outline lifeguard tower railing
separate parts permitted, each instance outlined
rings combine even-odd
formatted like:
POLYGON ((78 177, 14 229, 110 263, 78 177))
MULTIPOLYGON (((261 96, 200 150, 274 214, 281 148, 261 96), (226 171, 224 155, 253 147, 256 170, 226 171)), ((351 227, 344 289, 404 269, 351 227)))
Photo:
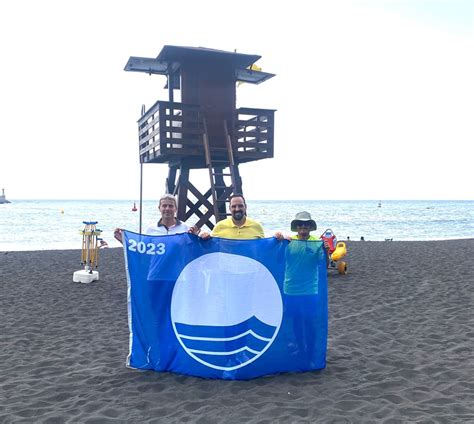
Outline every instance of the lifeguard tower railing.
MULTIPOLYGON (((138 121, 139 139, 139 154, 141 163, 163 163, 177 161, 184 157, 192 157, 196 168, 206 168, 205 153, 203 140, 206 126, 203 112, 199 106, 167 101, 157 101, 151 108, 146 111, 138 121)), ((233 123, 227 123, 235 161, 241 163, 274 157, 274 110, 249 108, 238 108, 233 123)))

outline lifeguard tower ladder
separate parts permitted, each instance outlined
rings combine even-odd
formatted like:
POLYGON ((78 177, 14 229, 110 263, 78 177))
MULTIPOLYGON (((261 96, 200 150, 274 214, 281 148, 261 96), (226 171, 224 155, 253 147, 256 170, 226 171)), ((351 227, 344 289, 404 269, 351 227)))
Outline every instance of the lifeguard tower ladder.
POLYGON ((130 57, 124 70, 167 76, 168 101, 158 101, 148 110, 142 110, 142 115, 138 121, 140 164, 153 163, 168 163, 169 168, 165 191, 178 197, 177 219, 185 221, 195 214, 198 218, 197 226, 207 225, 212 230, 214 223, 225 218, 227 214, 226 204, 230 195, 242 192, 242 182, 239 172, 238 164, 273 157, 274 153, 274 109, 236 108, 236 87, 238 82, 258 84, 275 75, 255 70, 254 64, 261 56, 203 48, 172 46, 166 44, 156 58, 130 57), (210 188, 202 194, 190 181, 191 169, 209 169, 210 188), (180 93, 180 103, 174 100, 174 90, 180 93))

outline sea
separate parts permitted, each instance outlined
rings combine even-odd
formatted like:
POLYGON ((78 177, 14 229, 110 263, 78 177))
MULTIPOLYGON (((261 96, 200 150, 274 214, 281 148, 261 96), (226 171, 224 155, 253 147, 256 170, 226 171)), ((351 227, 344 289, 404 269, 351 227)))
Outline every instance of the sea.
MULTIPOLYGON (((261 222, 264 226, 266 235, 270 237, 278 230, 290 234, 290 222, 298 211, 309 211, 319 227, 313 234, 320 236, 326 229, 331 229, 339 240, 348 240, 384 241, 437 240, 474 238, 474 200, 455 201, 449 200, 385 200, 380 202, 372 200, 303 200, 299 201, 261 200, 248 200, 248 216, 261 222)), ((102 231, 101 237, 112 247, 121 246, 113 237, 114 228, 119 227, 135 232, 139 232, 140 220, 140 211, 133 211, 134 202, 127 200, 12 200, 11 204, 0 204, 0 251, 18 251, 72 249, 81 249, 84 222, 97 222, 96 227, 102 231)), ((156 200, 145 200, 142 205, 142 229, 158 221, 159 213, 156 200)), ((196 220, 190 219, 187 224, 194 224, 196 220)))

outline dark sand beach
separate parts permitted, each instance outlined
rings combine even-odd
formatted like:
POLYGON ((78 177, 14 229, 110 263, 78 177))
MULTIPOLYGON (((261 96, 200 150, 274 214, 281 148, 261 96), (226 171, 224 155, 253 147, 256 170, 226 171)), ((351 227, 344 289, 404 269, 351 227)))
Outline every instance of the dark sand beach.
POLYGON ((215 422, 238 423, 304 423, 404 423, 408 422, 449 423, 474 422, 474 239, 464 240, 413 242, 349 242, 349 275, 342 276, 331 270, 329 277, 329 331, 327 369, 315 372, 282 374, 241 382, 207 380, 179 375, 126 369, 125 362, 128 351, 128 329, 124 261, 121 249, 105 249, 100 252, 100 281, 88 285, 72 282, 73 272, 80 269, 80 250, 20 252, 0 252, 0 423, 119 423, 215 422))

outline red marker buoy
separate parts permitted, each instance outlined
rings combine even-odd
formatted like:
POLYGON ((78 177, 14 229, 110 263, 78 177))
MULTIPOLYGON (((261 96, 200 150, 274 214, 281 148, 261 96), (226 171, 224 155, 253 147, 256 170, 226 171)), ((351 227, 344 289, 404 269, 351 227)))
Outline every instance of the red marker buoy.
POLYGON ((136 203, 134 201, 134 204, 132 210, 133 212, 137 211, 136 203))

